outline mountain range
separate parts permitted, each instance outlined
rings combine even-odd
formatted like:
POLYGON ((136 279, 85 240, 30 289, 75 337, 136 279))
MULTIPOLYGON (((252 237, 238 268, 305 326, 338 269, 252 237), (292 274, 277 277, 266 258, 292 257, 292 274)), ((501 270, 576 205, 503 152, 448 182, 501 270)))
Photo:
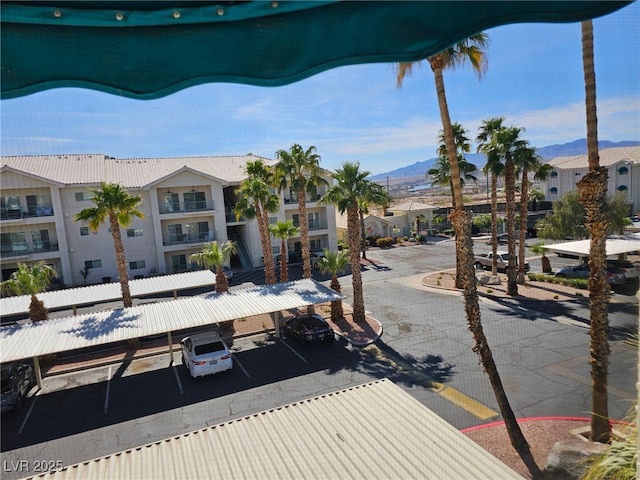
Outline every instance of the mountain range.
MULTIPOLYGON (((577 155, 583 155, 587 153, 586 139, 581 139, 568 143, 551 145, 535 149, 537 154, 541 156, 542 160, 546 162, 558 157, 577 155)), ((390 171, 369 177, 373 181, 383 181, 387 179, 404 179, 412 177, 420 177, 424 178, 425 174, 429 169, 433 168, 437 159, 432 158, 390 171)), ((603 140, 598 142, 600 150, 610 148, 621 147, 640 146, 640 141, 628 141, 614 142, 603 140)), ((484 154, 473 153, 464 155, 467 161, 474 164, 480 169, 485 165, 486 160, 484 154)))

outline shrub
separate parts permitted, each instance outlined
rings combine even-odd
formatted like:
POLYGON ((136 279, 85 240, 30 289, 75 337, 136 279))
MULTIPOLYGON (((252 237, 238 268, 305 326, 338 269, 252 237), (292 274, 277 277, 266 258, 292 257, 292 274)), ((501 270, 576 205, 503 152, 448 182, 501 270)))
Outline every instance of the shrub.
POLYGON ((571 278, 573 279, 562 278, 556 277, 552 275, 543 274, 539 273, 529 273, 528 276, 531 281, 538 281, 550 283, 570 286, 574 288, 581 289, 588 289, 588 279, 571 278))
POLYGON ((392 237, 384 237, 382 238, 377 238, 375 243, 377 247, 384 248, 389 247, 393 245, 394 241, 392 237))

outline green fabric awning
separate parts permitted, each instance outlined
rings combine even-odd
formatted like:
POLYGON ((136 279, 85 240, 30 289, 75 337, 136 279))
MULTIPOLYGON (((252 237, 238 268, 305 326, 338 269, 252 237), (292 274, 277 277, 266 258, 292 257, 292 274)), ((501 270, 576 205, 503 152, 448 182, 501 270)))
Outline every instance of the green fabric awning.
POLYGON ((212 82, 231 82, 265 86, 277 86, 294 82, 334 67, 364 63, 410 61, 434 54, 471 34, 504 24, 528 22, 575 22, 604 15, 626 6, 630 1, 468 1, 251 1, 223 2, 200 1, 150 2, 17 1, 3 0, 1 8, 1 99, 13 98, 56 87, 83 87, 139 99, 158 98, 193 85, 212 82))

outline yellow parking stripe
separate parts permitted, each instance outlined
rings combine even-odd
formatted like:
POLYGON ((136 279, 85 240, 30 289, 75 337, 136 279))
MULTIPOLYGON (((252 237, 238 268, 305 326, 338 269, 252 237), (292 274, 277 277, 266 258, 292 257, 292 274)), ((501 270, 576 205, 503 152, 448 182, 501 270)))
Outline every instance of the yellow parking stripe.
POLYGON ((485 420, 498 416, 499 414, 488 407, 452 387, 433 381, 400 358, 393 359, 389 357, 375 345, 370 345, 363 350, 372 355, 378 360, 386 363, 392 367, 414 377, 426 388, 430 389, 442 397, 480 419, 485 420))

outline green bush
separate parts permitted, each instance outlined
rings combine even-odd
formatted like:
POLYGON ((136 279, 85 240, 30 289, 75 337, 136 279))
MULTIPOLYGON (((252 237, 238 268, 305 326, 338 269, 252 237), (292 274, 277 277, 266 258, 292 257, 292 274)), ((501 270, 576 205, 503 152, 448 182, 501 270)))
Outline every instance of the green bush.
POLYGON ((383 248, 389 247, 394 244, 394 239, 391 237, 381 237, 383 238, 378 238, 376 241, 376 246, 383 248))
POLYGON ((574 288, 581 289, 588 289, 588 280, 586 279, 575 278, 569 279, 565 278, 561 278, 550 275, 538 273, 529 273, 528 276, 531 281, 539 281, 549 283, 565 285, 570 286, 574 288))

